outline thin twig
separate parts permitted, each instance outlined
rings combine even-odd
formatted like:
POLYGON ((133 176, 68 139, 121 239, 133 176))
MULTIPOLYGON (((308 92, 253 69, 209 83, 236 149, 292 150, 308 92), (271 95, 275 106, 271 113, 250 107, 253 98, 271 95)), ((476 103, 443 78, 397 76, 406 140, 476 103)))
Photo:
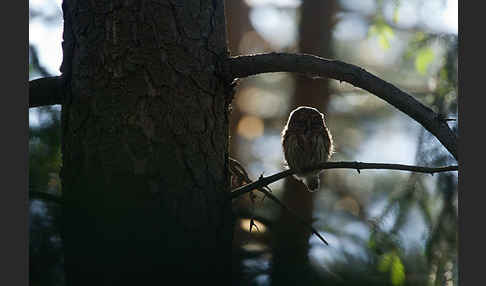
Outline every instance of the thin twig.
MULTIPOLYGON (((297 218, 299 222, 305 226, 310 228, 314 234, 320 238, 326 245, 328 245, 327 241, 313 228, 311 224, 306 222, 284 204, 276 197, 271 193, 271 190, 268 186, 264 185, 263 186, 257 187, 256 190, 264 194, 264 198, 262 200, 267 196, 271 199, 278 204, 292 215, 297 218)), ((232 176, 239 179, 243 182, 247 182, 247 185, 252 184, 252 181, 249 177, 245 169, 236 159, 229 157, 230 169, 232 176)), ((252 209, 250 219, 250 233, 254 225, 258 229, 257 225, 254 223, 254 219, 253 215, 254 211, 254 197, 251 197, 253 188, 250 192, 250 198, 252 202, 252 209)), ((261 174, 257 182, 263 178, 263 174, 261 174)))
POLYGON ((347 82, 355 86, 363 89, 379 97, 414 119, 435 136, 452 155, 456 160, 458 159, 457 148, 457 135, 451 130, 446 121, 440 120, 438 115, 433 110, 426 106, 404 91, 368 72, 360 67, 337 60, 331 60, 308 54, 274 53, 261 54, 232 57, 227 59, 225 69, 230 78, 227 80, 238 78, 246 77, 263 73, 276 72, 294 72, 319 77, 325 77, 347 82))
MULTIPOLYGON (((354 169, 358 171, 366 169, 377 169, 400 170, 432 174, 442 172, 455 171, 459 170, 457 165, 451 166, 433 168, 429 167, 396 164, 376 163, 350 162, 325 162, 311 168, 305 171, 329 169, 354 169)), ((261 177, 258 181, 233 189, 229 198, 233 199, 252 190, 261 188, 281 179, 295 174, 295 170, 289 169, 267 177, 261 177)))
MULTIPOLYGON (((276 197, 271 193, 264 189, 260 187, 260 188, 256 189, 264 194, 280 206, 285 210, 291 214, 296 218, 297 218, 300 223, 305 226, 311 229, 314 234, 322 241, 327 245, 329 245, 327 241, 319 234, 317 230, 312 227, 311 224, 305 221, 298 215, 284 204, 276 197)), ((254 183, 259 182, 258 180, 254 183)))

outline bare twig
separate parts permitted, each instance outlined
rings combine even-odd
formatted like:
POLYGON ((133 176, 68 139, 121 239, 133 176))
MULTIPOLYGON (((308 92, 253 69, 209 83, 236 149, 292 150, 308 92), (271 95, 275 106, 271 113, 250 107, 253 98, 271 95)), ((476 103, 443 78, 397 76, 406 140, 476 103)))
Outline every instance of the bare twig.
MULTIPOLYGON (((311 229, 313 233, 317 236, 327 245, 328 245, 327 241, 313 228, 311 224, 304 221, 303 219, 284 204, 276 197, 272 194, 270 189, 267 185, 263 185, 252 189, 244 193, 250 192, 255 189, 265 195, 264 198, 268 196, 271 199, 292 215, 302 224, 307 227, 311 229)), ((230 173, 232 174, 232 180, 236 185, 240 185, 240 183, 248 183, 244 186, 252 185, 253 184, 246 171, 242 165, 236 160, 230 157, 229 158, 230 173)), ((254 222, 253 211, 254 213, 253 207, 252 209, 250 219, 250 233, 254 225, 258 229, 257 225, 254 222)), ((252 202, 254 208, 254 198, 250 197, 252 202)), ((264 178, 262 174, 257 182, 264 178)))
MULTIPOLYGON (((280 206, 285 210, 291 214, 303 225, 307 227, 322 241, 327 245, 329 245, 327 241, 319 234, 317 230, 312 227, 311 224, 305 221, 298 215, 284 204, 276 197, 271 193, 264 189, 260 187, 260 188, 256 189, 264 194, 280 206)), ((261 180, 254 182, 257 183, 261 180)))
MULTIPOLYGON (((256 189, 261 192, 279 205, 285 210, 294 216, 303 225, 311 229, 316 236, 328 246, 328 242, 312 227, 310 223, 304 221, 303 219, 284 204, 276 197, 265 189, 267 185, 283 178, 293 175, 296 172, 290 169, 267 177, 260 176, 259 180, 237 188, 230 193, 230 198, 233 199, 244 194, 256 189)), ((351 162, 324 162, 305 171, 321 169, 344 168, 356 169, 359 173, 361 169, 380 169, 403 170, 416 172, 433 174, 439 172, 454 171, 458 170, 458 166, 452 166, 432 168, 417 166, 395 164, 373 163, 351 162)))
POLYGON ((325 77, 347 82, 355 86, 363 89, 379 97, 406 114, 418 122, 427 130, 432 133, 455 158, 458 159, 457 148, 457 136, 449 127, 446 121, 440 120, 438 115, 432 110, 418 101, 410 95, 402 91, 393 85, 379 78, 360 67, 336 60, 331 60, 312 55, 304 54, 276 53, 261 54, 233 57, 227 59, 226 68, 227 72, 232 79, 250 76, 262 73, 277 72, 295 72, 320 77, 325 77))
POLYGON ((59 76, 55 76, 53 77, 48 77, 40 78, 35 80, 29 81, 29 108, 49 105, 62 104, 62 95, 63 79, 59 76))
MULTIPOLYGON (((379 169, 400 170, 432 174, 440 172, 457 171, 458 167, 457 165, 451 166, 431 168, 427 167, 408 165, 395 164, 375 163, 351 162, 324 162, 305 171, 329 169, 355 169, 359 172, 364 169, 379 169)), ((281 179, 295 174, 295 170, 289 169, 267 177, 260 178, 259 180, 232 190, 230 197, 232 199, 244 194, 252 190, 261 188, 281 179)))

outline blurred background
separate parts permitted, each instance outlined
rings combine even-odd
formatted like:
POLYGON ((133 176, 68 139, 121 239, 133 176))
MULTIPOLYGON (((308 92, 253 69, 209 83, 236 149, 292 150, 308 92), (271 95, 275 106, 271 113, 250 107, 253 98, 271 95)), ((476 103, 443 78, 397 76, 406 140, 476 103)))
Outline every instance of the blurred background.
MULTIPOLYGON (((354 170, 336 169, 322 172, 320 192, 308 193, 302 184, 290 177, 270 185, 272 192, 322 234, 331 245, 326 246, 294 217, 283 211, 275 203, 255 192, 241 197, 232 203, 238 219, 234 230, 233 285, 458 285, 457 236, 457 172, 430 175, 388 170, 364 170, 358 173, 354 170), (256 225, 250 232, 250 221, 253 217, 256 225)), ((457 132, 458 0, 225 0, 229 50, 232 56, 275 51, 309 53, 357 65, 400 88, 437 112, 457 121, 447 121, 451 128, 457 132)), ((305 76, 286 73, 269 73, 240 80, 232 106, 230 156, 241 162, 253 180, 284 170, 280 133, 291 110, 300 105, 312 106, 324 113, 327 124, 334 138, 337 150, 330 161, 354 161, 439 166, 457 163, 441 144, 420 125, 396 109, 375 96, 344 82, 324 79, 314 80, 305 76)), ((31 192, 60 194, 59 170, 61 161, 60 142, 60 106, 29 109, 29 184, 31 192)), ((63 285, 62 252, 57 223, 59 209, 57 203, 30 198, 30 285, 63 285)), ((62 26, 61 0, 29 0, 29 79, 60 74, 62 26)))

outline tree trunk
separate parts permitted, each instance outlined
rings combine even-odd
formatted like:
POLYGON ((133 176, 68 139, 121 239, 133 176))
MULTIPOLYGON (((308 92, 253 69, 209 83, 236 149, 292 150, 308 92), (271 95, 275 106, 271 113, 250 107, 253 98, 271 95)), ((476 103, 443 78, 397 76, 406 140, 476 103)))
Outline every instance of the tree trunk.
MULTIPOLYGON (((273 234, 272 280, 272 285, 312 285, 317 283, 316 279, 311 270, 308 255, 310 247, 309 240, 312 233, 287 212, 281 212, 274 229, 273 234)), ((335 1, 324 1, 304 0, 301 7, 301 20, 299 28, 299 52, 312 54, 324 57, 330 57, 332 23, 336 5, 335 1)), ((325 113, 329 99, 329 80, 314 80, 301 76, 296 77, 296 88, 291 101, 292 109, 302 105, 314 107, 325 113)), ((288 207, 296 211, 305 221, 312 222, 313 214, 315 193, 308 192, 303 184, 292 178, 288 178, 284 181, 282 200, 288 207)))
POLYGON ((228 96, 231 92, 230 86, 220 75, 221 62, 227 57, 223 1, 210 0, 192 1, 84 1, 64 0, 64 59, 61 70, 66 80, 67 90, 62 110, 63 151, 62 183, 64 200, 62 233, 65 253, 66 285, 159 285, 172 279, 183 286, 190 281, 218 283, 230 283, 231 263, 232 216, 230 203, 225 200, 229 185, 228 164, 228 96))
MULTIPOLYGON (((225 0, 225 11, 227 27, 228 47, 231 56, 235 56, 240 55, 239 46, 242 38, 246 32, 252 30, 248 15, 250 9, 245 1, 225 0)), ((246 285, 248 281, 243 270, 243 262, 244 256, 241 250, 241 246, 244 242, 244 235, 246 234, 238 223, 240 218, 236 217, 236 221, 233 233, 232 268, 232 286, 246 285)), ((237 104, 231 104, 231 113, 229 125, 229 132, 230 136, 229 143, 229 152, 232 157, 238 159, 239 141, 237 130, 238 123, 243 115, 237 104)), ((237 200, 238 205, 248 206, 247 200, 237 200)), ((238 95, 238 91, 235 91, 235 99, 238 95)))

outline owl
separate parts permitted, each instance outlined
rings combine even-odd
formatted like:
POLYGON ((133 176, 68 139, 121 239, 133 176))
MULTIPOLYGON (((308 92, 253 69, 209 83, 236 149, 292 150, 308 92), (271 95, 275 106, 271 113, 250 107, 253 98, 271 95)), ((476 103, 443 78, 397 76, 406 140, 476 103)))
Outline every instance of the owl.
POLYGON ((299 180, 303 181, 309 191, 313 192, 319 189, 319 170, 306 173, 302 171, 306 168, 314 166, 329 159, 333 152, 333 143, 332 136, 327 127, 324 120, 324 115, 316 109, 311 107, 302 106, 295 109, 291 112, 287 123, 283 129, 281 136, 284 155, 287 165, 292 169, 296 171, 295 177, 299 180))

